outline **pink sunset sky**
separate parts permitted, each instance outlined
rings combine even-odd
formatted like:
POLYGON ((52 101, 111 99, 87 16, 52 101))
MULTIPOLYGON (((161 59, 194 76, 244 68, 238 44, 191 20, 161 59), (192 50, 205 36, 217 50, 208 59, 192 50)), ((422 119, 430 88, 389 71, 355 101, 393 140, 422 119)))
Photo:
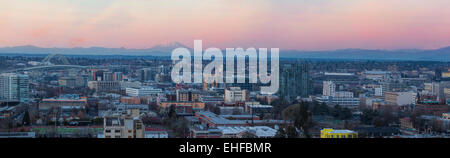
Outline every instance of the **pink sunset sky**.
POLYGON ((173 42, 179 42, 191 47, 195 39, 202 39, 204 47, 256 47, 307 50, 325 50, 351 48, 380 49, 431 49, 450 46, 450 0, 16 0, 1 0, 0 5, 0 47, 31 45, 42 47, 102 47, 149 48, 155 45, 173 42))

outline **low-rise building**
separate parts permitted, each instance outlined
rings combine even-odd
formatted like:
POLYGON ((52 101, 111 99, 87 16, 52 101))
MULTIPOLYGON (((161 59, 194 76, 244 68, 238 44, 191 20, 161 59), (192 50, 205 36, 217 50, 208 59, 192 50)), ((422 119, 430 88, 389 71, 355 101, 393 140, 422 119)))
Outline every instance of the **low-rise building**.
POLYGON ((350 108, 355 108, 359 106, 360 104, 360 100, 359 98, 355 98, 351 97, 352 98, 346 97, 348 98, 342 98, 330 96, 320 96, 322 97, 317 97, 316 100, 320 103, 325 103, 329 105, 338 105, 350 108))
POLYGON ((145 138, 168 138, 168 135, 167 130, 163 129, 147 127, 145 129, 145 138))
POLYGON ((129 96, 139 97, 144 96, 155 95, 159 95, 157 94, 162 93, 162 89, 155 88, 151 87, 141 87, 139 88, 126 88, 126 94, 129 96))
POLYGON ((47 111, 52 108, 60 108, 64 106, 72 107, 77 108, 82 108, 84 109, 87 104, 87 99, 82 97, 75 97, 77 96, 70 97, 62 96, 58 98, 53 98, 43 99, 42 102, 39 103, 39 110, 42 111, 47 111))
POLYGON ((241 88, 239 87, 229 87, 231 88, 225 89, 224 100, 226 103, 243 102, 248 101, 249 98, 249 94, 248 90, 241 90, 241 88))
POLYGON ((120 91, 120 85, 118 81, 89 81, 88 83, 88 87, 97 91, 98 92, 116 92, 120 91))
POLYGON ((413 92, 385 92, 385 99, 386 103, 387 103, 391 105, 403 106, 414 105, 416 101, 416 98, 417 94, 413 92))
POLYGON ((132 110, 128 110, 128 113, 123 115, 109 116, 104 117, 104 137, 107 138, 144 138, 145 136, 145 129, 144 125, 140 119, 139 118, 139 113, 140 113, 138 109, 130 109, 132 110))
POLYGON ((358 137, 358 133, 354 131, 348 130, 337 130, 330 128, 324 128, 326 129, 322 129, 320 133, 321 134, 320 137, 323 138, 356 138, 358 137))

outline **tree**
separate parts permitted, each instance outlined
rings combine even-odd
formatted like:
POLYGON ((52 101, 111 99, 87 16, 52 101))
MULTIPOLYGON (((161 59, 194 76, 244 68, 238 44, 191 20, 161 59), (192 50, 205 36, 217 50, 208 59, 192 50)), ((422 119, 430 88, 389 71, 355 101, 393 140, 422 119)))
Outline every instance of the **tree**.
POLYGON ((176 122, 175 127, 173 127, 173 129, 175 133, 178 137, 184 138, 186 137, 188 132, 189 132, 188 124, 187 119, 186 121, 183 117, 183 119, 181 119, 177 121, 176 122))
POLYGON ((286 138, 287 134, 286 136, 286 131, 284 130, 285 129, 280 127, 274 137, 277 138, 286 138))
POLYGON ((311 128, 313 124, 312 120, 312 116, 311 112, 308 111, 306 106, 304 102, 299 103, 301 104, 295 104, 290 106, 283 110, 282 114, 283 118, 283 119, 293 121, 294 125, 294 129, 295 128, 299 129, 304 136, 309 137, 310 137, 309 133, 309 129, 311 128))
POLYGON ((23 115, 22 125, 29 125, 30 123, 30 116, 28 110, 25 110, 24 117, 23 115))
POLYGON ((295 127, 300 128, 303 133, 306 137, 310 137, 309 134, 309 130, 311 126, 312 128, 312 114, 308 111, 305 103, 303 102, 301 102, 299 108, 299 113, 298 111, 295 121, 294 119, 294 123, 295 127))
POLYGON ((276 119, 281 117, 279 117, 280 115, 278 114, 282 114, 282 111, 289 106, 289 103, 284 99, 280 98, 280 99, 275 100, 271 102, 271 104, 273 107, 273 113, 278 115, 275 115, 274 118, 276 119))
POLYGON ((291 126, 288 126, 286 132, 287 137, 290 138, 297 138, 299 134, 298 133, 295 127, 291 126))
POLYGON ((366 111, 365 109, 360 117, 360 121, 364 124, 368 125, 372 125, 375 118, 375 117, 379 116, 379 113, 376 111, 370 109, 366 109, 366 111))
POLYGON ((330 110, 328 106, 324 103, 321 103, 313 102, 313 106, 312 106, 311 110, 314 115, 326 115, 330 114, 330 110))
POLYGON ((343 120, 347 120, 352 118, 352 113, 350 109, 343 107, 345 108, 340 107, 342 106, 336 105, 335 106, 332 110, 332 116, 336 118, 336 119, 343 120))
POLYGON ((176 110, 175 109, 175 105, 173 105, 169 106, 168 118, 169 117, 171 119, 176 119, 177 117, 176 110))

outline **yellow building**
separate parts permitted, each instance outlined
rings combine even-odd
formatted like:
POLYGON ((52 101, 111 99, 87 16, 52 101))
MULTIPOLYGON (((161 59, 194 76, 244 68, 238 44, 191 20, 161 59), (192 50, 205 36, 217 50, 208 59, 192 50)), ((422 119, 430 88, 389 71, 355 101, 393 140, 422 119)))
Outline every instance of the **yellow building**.
POLYGON ((356 138, 358 137, 358 133, 354 131, 348 130, 337 130, 330 128, 324 128, 326 129, 322 129, 320 133, 321 133, 321 138, 356 138))

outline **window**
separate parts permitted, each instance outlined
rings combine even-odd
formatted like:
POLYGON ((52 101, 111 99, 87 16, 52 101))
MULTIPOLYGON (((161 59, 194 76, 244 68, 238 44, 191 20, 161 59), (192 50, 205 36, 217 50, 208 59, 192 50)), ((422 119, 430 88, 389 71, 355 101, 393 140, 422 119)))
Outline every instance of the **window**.
POLYGON ((120 133, 120 130, 115 130, 116 133, 120 133))
POLYGON ((112 131, 110 130, 105 130, 106 133, 110 133, 112 131))

